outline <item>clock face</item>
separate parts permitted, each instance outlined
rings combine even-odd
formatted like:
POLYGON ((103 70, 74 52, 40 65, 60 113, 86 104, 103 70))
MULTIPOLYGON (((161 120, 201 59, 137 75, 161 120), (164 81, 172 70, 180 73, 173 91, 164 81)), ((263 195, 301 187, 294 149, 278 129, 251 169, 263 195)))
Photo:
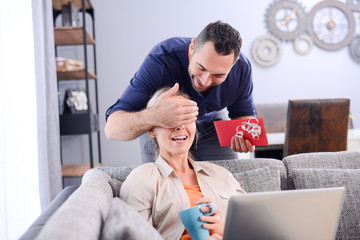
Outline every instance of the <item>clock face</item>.
POLYGON ((307 25, 309 34, 313 41, 317 46, 326 50, 338 50, 344 47, 349 44, 353 37, 355 32, 355 20, 351 10, 348 6, 341 2, 332 0, 323 1, 314 6, 309 14, 308 23, 307 25))
POLYGON ((280 39, 286 41, 293 40, 300 35, 305 31, 305 12, 302 6, 298 3, 292 0, 283 0, 279 1, 276 1, 272 4, 271 4, 267 10, 267 13, 265 17, 268 30, 274 35, 280 39))

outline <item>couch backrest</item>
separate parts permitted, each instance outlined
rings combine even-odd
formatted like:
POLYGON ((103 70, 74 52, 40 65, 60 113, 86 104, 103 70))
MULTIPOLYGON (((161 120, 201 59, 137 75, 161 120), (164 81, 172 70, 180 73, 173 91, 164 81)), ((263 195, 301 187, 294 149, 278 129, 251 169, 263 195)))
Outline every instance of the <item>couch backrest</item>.
POLYGON ((292 177, 294 169, 306 169, 310 168, 319 169, 360 169, 360 151, 342 151, 338 152, 327 152, 313 153, 295 154, 284 158, 283 161, 287 173, 286 184, 290 189, 294 189, 294 183, 292 177))
MULTIPOLYGON (((280 173, 281 189, 284 190, 295 189, 291 176, 293 169, 313 168, 332 169, 360 169, 360 151, 343 151, 343 152, 309 153, 292 155, 285 158, 281 161, 276 159, 268 158, 235 159, 233 160, 224 160, 210 161, 224 167, 234 174, 247 172, 258 169, 262 169, 270 167, 272 169, 278 170, 280 173)), ((122 182, 126 179, 127 176, 136 166, 114 167, 106 167, 104 166, 97 168, 104 171, 110 175, 110 177, 114 178, 122 182)), ((252 178, 256 179, 256 174, 262 174, 262 171, 258 171, 251 174, 255 174, 252 178)))
POLYGON ((136 166, 132 166, 116 167, 112 167, 103 166, 96 168, 103 171, 110 175, 111 178, 114 178, 122 182, 124 182, 126 178, 129 174, 136 166))
MULTIPOLYGON (((233 175, 237 173, 242 173, 251 172, 255 175, 250 178, 254 180, 254 183, 248 182, 246 184, 256 184, 256 178, 260 179, 264 173, 264 171, 253 171, 255 170, 259 170, 263 169, 268 168, 279 171, 281 189, 288 189, 286 178, 287 177, 286 170, 285 166, 284 166, 283 162, 276 159, 266 158, 254 158, 250 159, 246 159, 224 160, 213 161, 211 162, 224 167, 230 171, 233 175)), ((264 191, 266 190, 266 186, 264 186, 264 191)), ((253 187, 249 186, 250 190, 253 187)), ((259 187, 258 190, 262 190, 259 187)), ((245 190, 247 190, 246 187, 246 185, 245 190)))
MULTIPOLYGON (((247 181, 240 181, 241 184, 246 186, 242 186, 245 190, 249 191, 268 191, 269 187, 268 182, 273 182, 277 180, 279 183, 279 189, 288 189, 286 178, 286 169, 283 163, 277 159, 263 158, 255 158, 251 159, 245 159, 223 160, 211 161, 211 162, 224 167, 234 174, 234 177, 239 180, 246 177, 247 181), (240 176, 237 174, 243 174, 240 176), (263 182, 259 181, 263 179, 263 182)), ((136 167, 133 166, 128 166, 124 167, 98 167, 98 169, 103 171, 110 175, 111 178, 114 178, 122 182, 126 179, 127 175, 136 167)))

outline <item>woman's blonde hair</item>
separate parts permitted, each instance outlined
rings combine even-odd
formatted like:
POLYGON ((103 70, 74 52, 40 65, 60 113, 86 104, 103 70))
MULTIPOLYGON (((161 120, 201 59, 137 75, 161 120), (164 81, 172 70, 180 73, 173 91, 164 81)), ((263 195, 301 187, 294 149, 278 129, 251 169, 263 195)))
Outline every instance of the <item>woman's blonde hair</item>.
MULTIPOLYGON (((155 92, 149 100, 146 108, 150 108, 154 106, 157 102, 162 94, 172 88, 168 87, 162 87, 155 92)), ((155 148, 154 155, 155 153, 155 161, 159 155, 159 145, 156 139, 157 138, 151 138, 156 147, 155 148)), ((181 96, 185 98, 186 99, 191 100, 190 96, 182 91, 180 90, 179 90, 173 95, 176 96, 181 96)), ((195 136, 194 141, 195 139, 195 144, 197 144, 198 138, 198 131, 196 130, 195 136)), ((189 157, 193 158, 190 153, 190 150, 189 153, 189 157)))

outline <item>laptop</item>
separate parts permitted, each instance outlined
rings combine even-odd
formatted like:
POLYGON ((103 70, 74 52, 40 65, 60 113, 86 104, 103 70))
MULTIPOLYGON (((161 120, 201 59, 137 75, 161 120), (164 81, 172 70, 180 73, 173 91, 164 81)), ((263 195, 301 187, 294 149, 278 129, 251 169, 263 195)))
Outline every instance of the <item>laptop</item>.
POLYGON ((324 240, 331 240, 335 239, 343 204, 345 192, 345 187, 338 187, 336 188, 328 188, 266 192, 251 193, 235 195, 230 198, 227 213, 223 238, 225 240, 305 240, 309 239, 324 240))

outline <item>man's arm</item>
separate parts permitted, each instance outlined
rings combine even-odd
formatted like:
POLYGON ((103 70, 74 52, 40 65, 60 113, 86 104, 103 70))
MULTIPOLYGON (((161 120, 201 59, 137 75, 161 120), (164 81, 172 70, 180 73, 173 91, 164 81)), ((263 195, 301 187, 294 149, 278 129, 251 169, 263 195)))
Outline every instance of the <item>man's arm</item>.
POLYGON ((149 109, 144 110, 139 112, 135 112, 117 111, 111 114, 108 118, 105 127, 105 133, 107 138, 113 140, 121 140, 125 141, 132 140, 136 138, 154 126, 150 118, 149 109))
POLYGON ((173 128, 191 123, 196 121, 198 113, 198 108, 196 102, 190 100, 175 98, 171 97, 175 95, 179 88, 178 82, 172 88, 160 95, 158 100, 153 107, 142 110, 137 112, 117 111, 111 114, 108 118, 105 127, 105 133, 107 138, 115 140, 132 140, 156 126, 161 126, 167 128, 173 128))

